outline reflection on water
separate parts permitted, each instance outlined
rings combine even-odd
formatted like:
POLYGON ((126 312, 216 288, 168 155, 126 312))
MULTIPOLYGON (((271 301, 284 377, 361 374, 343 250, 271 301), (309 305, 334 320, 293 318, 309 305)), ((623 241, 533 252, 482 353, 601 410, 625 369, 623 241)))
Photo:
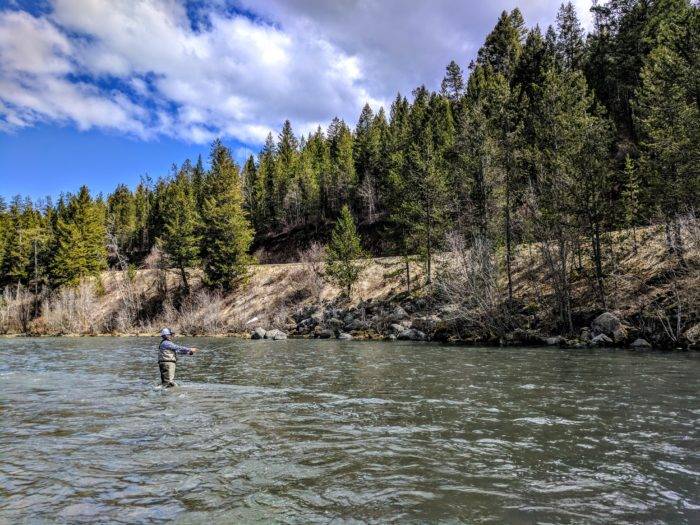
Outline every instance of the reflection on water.
POLYGON ((302 523, 340 520, 415 522, 698 522, 700 515, 700 456, 698 445, 700 355, 591 350, 449 348, 430 345, 291 340, 274 342, 213 339, 196 341, 204 350, 194 358, 182 358, 178 368, 179 388, 164 391, 157 387, 156 340, 125 338, 0 340, 0 522, 33 521, 90 522, 97 515, 104 521, 151 522, 179 519, 182 523, 281 522, 302 523))

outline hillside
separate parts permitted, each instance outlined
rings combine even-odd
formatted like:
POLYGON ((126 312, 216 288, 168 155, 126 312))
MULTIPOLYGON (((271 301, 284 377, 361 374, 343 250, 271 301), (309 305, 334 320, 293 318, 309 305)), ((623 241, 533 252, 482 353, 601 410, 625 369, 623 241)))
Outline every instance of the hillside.
POLYGON ((685 232, 687 248, 682 267, 665 249, 663 228, 655 227, 638 231, 636 254, 629 232, 618 232, 608 237, 613 248, 606 263, 606 308, 602 308, 591 285, 592 268, 585 258, 581 267, 572 266, 571 279, 574 333, 563 330, 556 317, 553 282, 537 244, 518 246, 513 266, 513 295, 507 332, 495 333, 491 325, 473 322, 476 318, 441 295, 442 275, 455 254, 441 254, 436 262, 437 272, 432 294, 426 285, 421 264, 411 261, 412 294, 406 293, 405 263, 400 257, 371 258, 349 297, 343 297, 338 288, 325 282, 310 263, 261 264, 251 267, 250 280, 235 293, 224 295, 205 289, 198 270, 190 270, 192 294, 182 298, 177 272, 143 268, 130 276, 122 272, 104 272, 99 283, 85 283, 77 288, 62 289, 43 301, 40 316, 23 329, 19 304, 33 305, 31 293, 14 297, 6 295, 0 326, 5 333, 61 334, 153 334, 166 325, 191 335, 248 335, 255 327, 278 328, 290 335, 332 337, 346 331, 356 338, 386 338, 400 335, 401 330, 420 329, 426 339, 513 344, 552 343, 551 336, 566 335, 555 343, 569 346, 585 343, 591 339, 590 324, 599 314, 610 310, 620 321, 626 337, 611 343, 625 345, 641 337, 660 347, 683 347, 697 345, 700 301, 700 258, 691 228, 685 232))

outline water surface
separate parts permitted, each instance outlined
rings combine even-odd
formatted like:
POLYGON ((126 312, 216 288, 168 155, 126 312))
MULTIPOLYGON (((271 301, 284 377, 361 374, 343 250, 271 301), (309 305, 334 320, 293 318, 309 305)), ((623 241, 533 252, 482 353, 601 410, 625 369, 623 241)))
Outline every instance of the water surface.
POLYGON ((196 345, 204 349, 197 357, 180 359, 175 390, 157 389, 156 338, 86 338, 78 339, 0 339, 0 522, 157 522, 177 520, 182 523, 355 522, 580 523, 700 522, 700 456, 698 441, 700 354, 590 350, 463 348, 420 344, 290 340, 271 342, 198 338, 196 345))

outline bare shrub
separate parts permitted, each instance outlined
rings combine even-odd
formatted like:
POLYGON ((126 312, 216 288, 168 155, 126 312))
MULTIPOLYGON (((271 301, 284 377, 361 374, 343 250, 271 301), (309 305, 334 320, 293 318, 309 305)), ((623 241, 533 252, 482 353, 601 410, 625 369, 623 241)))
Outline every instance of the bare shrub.
POLYGON ((185 297, 179 308, 175 308, 171 300, 167 299, 163 304, 162 325, 173 327, 180 333, 192 335, 215 334, 222 334, 232 330, 238 330, 240 323, 238 319, 231 319, 226 316, 226 303, 221 293, 204 290, 200 290, 185 297))
POLYGON ((27 288, 20 284, 13 287, 7 286, 0 297, 0 333, 28 333, 34 307, 34 298, 27 288))
POLYGON ((77 287, 62 287, 42 303, 42 319, 45 327, 49 332, 58 333, 94 334, 104 332, 106 326, 104 316, 99 307, 99 301, 94 282, 84 279, 77 287))
MULTIPOLYGON (((116 281, 119 301, 119 306, 113 318, 114 327, 118 332, 125 333, 133 329, 141 310, 143 301, 141 295, 137 292, 134 281, 135 279, 135 269, 131 266, 126 258, 120 251, 117 237, 110 228, 108 235, 108 248, 117 262, 118 272, 116 281)), ((153 259, 161 260, 161 258, 158 254, 154 255, 152 251, 153 259)))
POLYGON ((164 258, 162 250, 156 245, 154 245, 149 253, 145 258, 141 266, 145 269, 161 269, 164 265, 163 258, 164 258))
POLYGON ((499 271, 490 242, 482 237, 475 236, 470 247, 463 236, 456 233, 452 233, 447 236, 447 243, 449 254, 437 276, 437 293, 447 304, 452 320, 490 338, 501 339, 514 328, 512 318, 505 303, 506 291, 499 278, 499 271))
POLYGON ((325 247, 317 242, 313 242, 307 249, 299 253, 299 260, 303 269, 299 274, 300 281, 304 288, 308 290, 315 302, 320 302, 323 289, 325 284, 324 273, 325 247))
POLYGON ((700 220, 697 216, 696 211, 693 209, 680 218, 680 224, 681 230, 687 237, 689 251, 694 252, 700 251, 700 220))

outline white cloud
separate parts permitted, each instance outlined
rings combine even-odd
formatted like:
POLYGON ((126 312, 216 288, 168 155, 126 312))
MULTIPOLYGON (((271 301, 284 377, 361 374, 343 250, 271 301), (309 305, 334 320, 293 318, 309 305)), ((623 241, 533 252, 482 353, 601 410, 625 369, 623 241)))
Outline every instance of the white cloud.
MULTIPOLYGON (((398 89, 405 94, 421 82, 437 88, 445 66, 453 57, 466 67, 502 9, 512 9, 516 2, 496 1, 487 3, 444 0, 406 2, 402 0, 348 0, 342 3, 317 0, 214 0, 200 7, 196 29, 181 0, 52 0, 50 13, 38 17, 22 11, 0 10, 0 130, 32 125, 40 120, 70 123, 81 129, 98 128, 111 129, 145 138, 164 135, 199 143, 221 134, 248 144, 260 144, 270 130, 278 130, 283 120, 289 118, 298 132, 308 132, 337 115, 353 123, 365 101, 377 108, 391 100, 398 89), (240 8, 256 18, 237 13, 232 7, 240 8)), ((560 1, 523 0, 519 3, 529 25, 553 20, 560 1)), ((587 0, 577 0, 580 15, 587 0)))

